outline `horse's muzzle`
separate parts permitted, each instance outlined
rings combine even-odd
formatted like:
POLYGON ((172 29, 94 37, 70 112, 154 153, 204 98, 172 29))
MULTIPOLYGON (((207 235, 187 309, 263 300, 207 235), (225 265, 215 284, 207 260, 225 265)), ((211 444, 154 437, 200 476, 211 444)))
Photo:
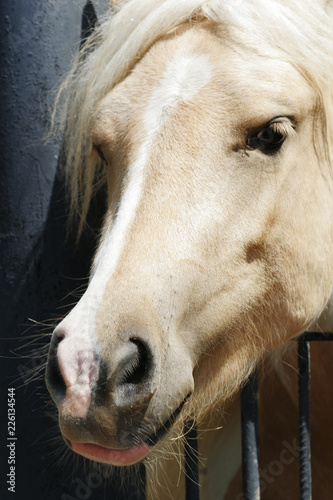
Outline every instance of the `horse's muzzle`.
POLYGON ((144 435, 140 436, 140 425, 154 393, 151 382, 153 377, 154 365, 153 356, 149 347, 145 342, 135 337, 121 343, 113 349, 111 367, 103 361, 101 355, 94 350, 88 342, 78 337, 68 337, 60 330, 54 332, 49 350, 48 361, 46 371, 46 383, 49 391, 59 410, 60 423, 63 434, 68 440, 78 442, 90 440, 98 444, 118 447, 127 447, 144 440, 144 435))

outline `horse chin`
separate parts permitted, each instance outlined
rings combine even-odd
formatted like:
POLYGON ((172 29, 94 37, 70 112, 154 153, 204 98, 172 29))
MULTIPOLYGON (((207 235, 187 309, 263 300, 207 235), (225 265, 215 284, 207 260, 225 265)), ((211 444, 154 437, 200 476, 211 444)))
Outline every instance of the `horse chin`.
POLYGON ((186 402, 192 394, 190 392, 183 400, 166 421, 161 425, 148 437, 143 438, 142 434, 138 431, 137 440, 142 441, 137 444, 122 448, 115 448, 104 446, 92 441, 83 442, 70 439, 64 436, 65 443, 76 453, 93 461, 115 466, 129 466, 142 461, 167 434, 176 422, 186 402))
POLYGON ((145 443, 141 443, 125 449, 116 449, 108 448, 92 443, 69 442, 73 451, 93 461, 115 466, 130 466, 144 459, 153 448, 153 447, 145 443))

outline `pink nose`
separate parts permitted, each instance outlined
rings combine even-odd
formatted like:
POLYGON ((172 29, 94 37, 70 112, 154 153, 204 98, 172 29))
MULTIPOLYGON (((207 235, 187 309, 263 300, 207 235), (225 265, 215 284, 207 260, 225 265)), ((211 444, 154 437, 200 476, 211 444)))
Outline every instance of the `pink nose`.
POLYGON ((78 337, 70 337, 62 340, 58 348, 58 360, 60 371, 66 386, 66 402, 67 410, 73 417, 86 417, 90 405, 92 388, 97 381, 98 377, 98 368, 92 348, 89 342, 78 337))
POLYGON ((54 332, 50 346, 48 363, 46 375, 47 384, 50 392, 58 406, 65 398, 66 410, 74 417, 80 417, 84 418, 87 414, 90 405, 92 389, 93 385, 97 382, 99 370, 95 355, 91 345, 86 339, 75 336, 67 337, 61 332, 54 332))
POLYGON ((148 346, 137 338, 129 339, 114 347, 113 362, 108 367, 96 353, 87 337, 74 335, 66 335, 60 330, 54 332, 51 342, 46 371, 46 383, 49 391, 57 406, 61 405, 63 413, 72 417, 83 418, 87 416, 94 393, 94 404, 106 403, 109 390, 112 395, 113 403, 121 410, 147 406, 152 396, 149 383, 153 368, 152 356, 148 346))

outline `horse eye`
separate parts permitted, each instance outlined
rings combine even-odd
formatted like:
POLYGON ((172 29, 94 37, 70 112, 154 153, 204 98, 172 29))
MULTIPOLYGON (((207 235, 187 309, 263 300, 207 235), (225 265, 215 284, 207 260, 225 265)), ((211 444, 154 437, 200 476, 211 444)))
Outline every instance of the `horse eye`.
MULTIPOLYGON (((273 154, 277 152, 281 147, 285 140, 288 134, 285 121, 280 121, 274 120, 268 124, 255 134, 250 136, 247 141, 247 145, 249 149, 255 150, 257 149, 261 151, 266 154, 273 154)), ((291 128, 290 121, 288 126, 291 128)))

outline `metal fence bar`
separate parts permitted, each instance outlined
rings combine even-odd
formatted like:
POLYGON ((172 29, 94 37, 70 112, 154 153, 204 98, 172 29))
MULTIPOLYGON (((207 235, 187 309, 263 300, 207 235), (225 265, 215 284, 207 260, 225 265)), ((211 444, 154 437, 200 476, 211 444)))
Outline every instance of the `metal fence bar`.
POLYGON ((299 338, 299 340, 310 341, 332 341, 333 339, 333 332, 306 332, 299 338))
POLYGON ((307 332, 302 335, 298 341, 298 357, 299 379, 299 431, 300 453, 299 463, 300 473, 300 500, 311 500, 312 496, 311 452, 310 433, 310 356, 309 341, 333 341, 333 332, 324 332, 320 333, 314 332, 307 332))
POLYGON ((260 488, 258 462, 258 387, 257 374, 255 371, 250 377, 241 392, 241 410, 242 432, 242 469, 243 491, 243 500, 260 500, 260 488))
POLYGON ((311 456, 310 433, 310 359, 309 342, 301 338, 298 342, 298 363, 299 373, 298 377, 299 397, 299 432, 300 454, 299 460, 300 482, 300 500, 311 500, 311 456))
MULTIPOLYGON (((299 429, 300 451, 300 500, 311 500, 311 458, 310 435, 310 362, 309 341, 333 341, 333 332, 306 332, 298 339, 299 387, 299 429)), ((260 500, 260 488, 258 464, 258 430, 257 383, 256 374, 253 374, 246 385, 243 389, 241 394, 242 420, 242 459, 243 481, 243 496, 244 500, 260 500)))
POLYGON ((200 496, 199 487, 198 458, 197 430, 193 423, 185 424, 184 432, 186 437, 184 446, 185 462, 185 476, 186 496, 186 500, 199 500, 200 496))

